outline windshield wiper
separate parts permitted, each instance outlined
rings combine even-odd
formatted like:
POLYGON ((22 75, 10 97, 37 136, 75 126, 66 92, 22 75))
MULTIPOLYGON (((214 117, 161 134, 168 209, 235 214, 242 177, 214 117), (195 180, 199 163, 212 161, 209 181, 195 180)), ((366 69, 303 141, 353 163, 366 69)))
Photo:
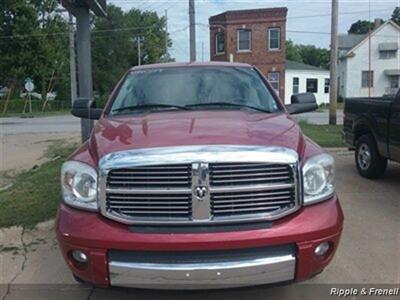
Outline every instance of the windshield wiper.
POLYGON ((204 103, 190 104, 185 106, 188 107, 192 107, 211 106, 229 106, 234 107, 247 108, 258 111, 266 113, 271 113, 270 111, 257 107, 252 106, 250 105, 242 104, 227 102, 211 102, 209 103, 204 103))
POLYGON ((117 108, 112 110, 112 112, 131 111, 135 111, 139 110, 157 108, 172 108, 184 110, 188 110, 191 109, 185 106, 182 106, 170 104, 153 103, 149 103, 149 104, 136 105, 128 106, 117 108))

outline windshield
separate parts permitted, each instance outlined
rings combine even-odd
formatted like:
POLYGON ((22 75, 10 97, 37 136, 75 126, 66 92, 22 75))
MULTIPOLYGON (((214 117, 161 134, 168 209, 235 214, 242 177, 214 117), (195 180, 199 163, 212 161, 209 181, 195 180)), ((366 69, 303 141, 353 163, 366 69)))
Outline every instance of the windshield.
POLYGON ((181 67, 150 69, 134 71, 127 75, 111 107, 111 115, 124 114, 142 109, 155 109, 159 110, 176 109, 235 109, 246 108, 268 112, 277 112, 280 108, 258 73, 253 68, 239 67, 216 67, 181 67))

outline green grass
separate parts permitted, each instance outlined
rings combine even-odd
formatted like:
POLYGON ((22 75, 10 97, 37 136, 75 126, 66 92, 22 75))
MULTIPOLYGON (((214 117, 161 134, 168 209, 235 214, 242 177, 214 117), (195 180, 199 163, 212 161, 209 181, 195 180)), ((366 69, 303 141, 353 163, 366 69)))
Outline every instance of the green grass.
POLYGON ((70 110, 59 110, 61 111, 35 112, 31 113, 33 114, 27 113, 23 113, 9 112, 2 114, 4 113, 0 112, 0 118, 5 117, 22 117, 20 118, 27 117, 43 117, 52 116, 67 115, 71 113, 70 110))
POLYGON ((57 158, 42 165, 38 168, 23 172, 16 176, 13 180, 13 186, 5 191, 0 192, 0 227, 8 227, 16 225, 20 225, 26 227, 32 227, 40 222, 48 220, 54 217, 61 197, 60 184, 60 167, 70 153, 76 148, 77 144, 67 144, 61 142, 57 142, 52 145, 46 153, 46 157, 53 158, 57 158))
MULTIPOLYGON (((329 104, 327 103, 325 104, 321 104, 316 111, 319 112, 323 112, 329 110, 329 104)), ((337 110, 343 110, 344 108, 344 102, 338 102, 337 105, 337 110)))
POLYGON ((302 129, 303 133, 314 141, 318 144, 323 147, 345 147, 345 143, 342 139, 341 133, 342 129, 342 125, 316 125, 310 124, 304 121, 300 121, 299 124, 302 129))

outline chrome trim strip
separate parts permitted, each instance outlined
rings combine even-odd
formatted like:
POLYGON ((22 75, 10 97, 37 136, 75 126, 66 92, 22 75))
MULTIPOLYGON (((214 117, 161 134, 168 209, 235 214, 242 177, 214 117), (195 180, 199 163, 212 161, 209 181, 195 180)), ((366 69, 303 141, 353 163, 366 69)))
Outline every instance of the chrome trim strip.
POLYGON ((247 146, 225 145, 205 145, 203 146, 189 146, 163 147, 129 150, 111 153, 106 155, 100 159, 99 166, 101 170, 106 171, 125 167, 146 166, 168 164, 180 164, 200 162, 206 163, 229 162, 257 162, 280 163, 293 164, 298 162, 298 155, 296 151, 282 147, 247 146))
POLYGON ((221 187, 214 187, 210 188, 211 192, 216 194, 220 193, 233 192, 246 192, 261 191, 259 190, 265 191, 283 189, 287 189, 295 187, 295 184, 255 184, 255 185, 248 186, 250 185, 243 186, 221 187))
POLYGON ((101 213, 108 218, 127 224, 161 224, 166 225, 170 224, 185 225, 231 223, 240 223, 252 221, 272 221, 290 214, 298 210, 302 203, 302 195, 300 181, 300 174, 299 158, 297 152, 289 148, 270 146, 212 145, 201 146, 184 146, 149 148, 116 152, 105 155, 99 162, 99 205, 101 213), (152 166, 182 164, 192 164, 227 163, 266 163, 287 164, 291 166, 294 174, 294 184, 284 184, 280 185, 268 184, 257 184, 249 186, 217 187, 209 188, 209 178, 204 182, 208 184, 208 197, 206 201, 210 202, 209 193, 219 193, 241 191, 252 191, 289 188, 294 187, 296 192, 295 205, 291 208, 284 211, 277 211, 270 213, 264 213, 240 216, 210 218, 210 204, 207 212, 204 205, 199 215, 193 216, 194 220, 186 220, 182 218, 159 218, 153 220, 123 216, 115 212, 108 212, 106 206, 106 192, 111 192, 117 194, 154 194, 188 194, 193 196, 192 189, 179 188, 161 189, 150 188, 143 189, 107 189, 107 175, 111 170, 144 166, 152 166))
POLYGON ((105 191, 110 193, 121 194, 190 194, 192 193, 191 189, 180 188, 162 189, 157 189, 151 188, 147 189, 139 188, 132 189, 120 188, 114 188, 110 189, 105 187, 105 191))
POLYGON ((295 269, 296 259, 294 254, 286 254, 284 255, 235 261, 227 261, 208 263, 144 263, 109 261, 110 284, 113 286, 120 286, 144 288, 171 289, 204 289, 236 287, 266 284, 274 283, 293 280, 295 277, 295 269))

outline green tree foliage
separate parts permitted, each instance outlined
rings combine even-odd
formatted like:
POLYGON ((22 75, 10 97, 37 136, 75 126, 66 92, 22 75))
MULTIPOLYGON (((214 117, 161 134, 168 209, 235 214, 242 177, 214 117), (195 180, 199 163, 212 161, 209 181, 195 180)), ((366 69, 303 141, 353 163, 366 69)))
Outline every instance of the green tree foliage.
POLYGON ((27 77, 33 78, 38 91, 45 95, 48 89, 52 91, 52 85, 65 86, 67 83, 62 75, 69 69, 66 69, 68 60, 67 45, 68 40, 65 34, 67 29, 67 24, 60 14, 54 13, 59 4, 54 0, 2 0, 0 3, 0 34, 1 38, 0 47, 0 84, 4 85, 13 86, 18 90, 22 89, 24 79, 27 77))
POLYGON ((286 42, 286 59, 294 61, 311 65, 318 67, 325 68, 329 68, 330 52, 328 49, 322 48, 318 48, 313 45, 305 45, 295 44, 290 40, 286 42))
POLYGON ((369 31, 374 29, 374 22, 372 22, 365 20, 358 20, 357 22, 353 23, 348 31, 349 34, 367 34, 369 31))
POLYGON ((298 45, 295 45, 292 40, 288 40, 287 42, 286 40, 286 59, 289 60, 295 61, 301 63, 303 63, 303 61, 298 45))
MULTIPOLYGON (((148 64, 162 61, 166 57, 165 40, 165 19, 160 17, 154 12, 145 12, 135 9, 124 12, 121 8, 112 5, 108 5, 108 18, 94 17, 93 21, 92 44, 92 53, 94 84, 94 89, 102 95, 109 93, 124 73, 131 67, 138 64, 137 38, 141 38, 141 56, 142 64, 148 64)), ((169 39, 167 44, 172 45, 169 39)))
POLYGON ((400 7, 396 7, 393 12, 391 18, 391 20, 395 22, 396 24, 400 26, 400 7))
MULTIPOLYGON (((68 25, 65 15, 60 12, 61 6, 57 0, 0 0, 0 85, 15 86, 17 96, 23 89, 24 80, 27 76, 32 78, 36 87, 36 91, 42 93, 44 100, 47 90, 57 92, 58 99, 70 101, 69 76, 68 25)), ((108 94, 126 70, 137 64, 137 45, 134 39, 138 37, 143 37, 141 56, 143 64, 163 61, 167 58, 165 46, 165 20, 153 12, 144 12, 134 9, 125 12, 113 5, 108 5, 108 18, 92 17, 92 58, 94 81, 94 89, 102 95, 108 94)), ((172 46, 169 39, 167 45, 172 46)))
POLYGON ((324 68, 328 68, 329 66, 330 56, 330 52, 328 49, 315 47, 314 45, 298 45, 300 54, 302 58, 303 62, 303 63, 315 66, 324 68))

